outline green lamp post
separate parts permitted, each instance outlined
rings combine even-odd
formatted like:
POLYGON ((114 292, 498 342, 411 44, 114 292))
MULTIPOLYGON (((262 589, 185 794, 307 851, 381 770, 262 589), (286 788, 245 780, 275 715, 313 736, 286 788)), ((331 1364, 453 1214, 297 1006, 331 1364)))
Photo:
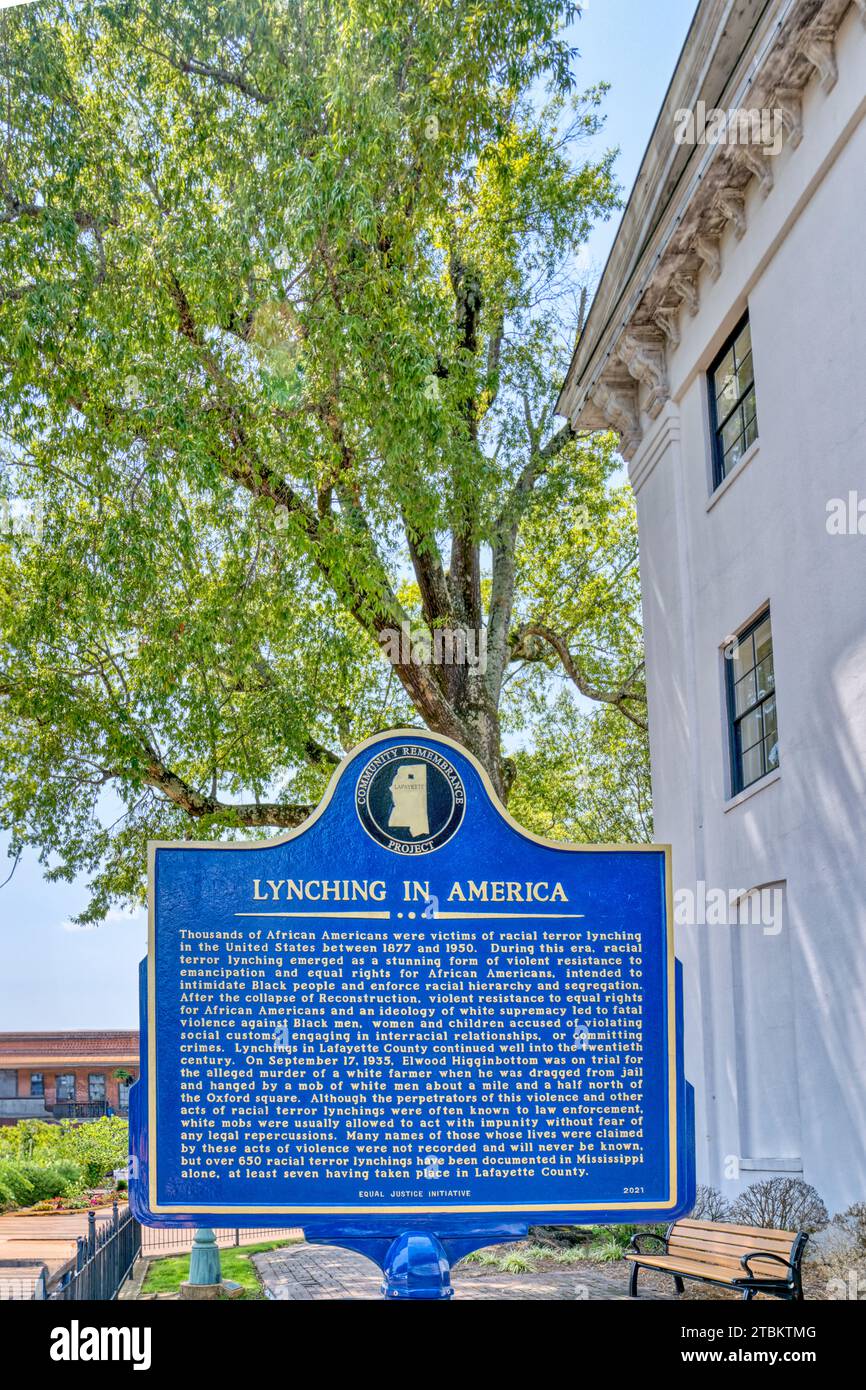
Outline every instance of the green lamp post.
POLYGON ((196 1286, 219 1286, 221 1282, 221 1268, 220 1253, 213 1228, 196 1228, 191 1254, 188 1284, 196 1286))

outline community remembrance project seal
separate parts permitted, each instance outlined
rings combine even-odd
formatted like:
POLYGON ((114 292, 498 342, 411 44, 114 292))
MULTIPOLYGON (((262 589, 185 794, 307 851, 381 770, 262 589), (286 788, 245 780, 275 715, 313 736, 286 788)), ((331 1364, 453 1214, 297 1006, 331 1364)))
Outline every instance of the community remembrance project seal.
POLYGON ((357 782, 355 796, 356 807, 362 826, 377 843, 396 853, 407 855, 423 854, 437 849, 451 839, 460 826, 465 810, 465 788, 456 768, 439 752, 421 745, 406 743, 388 749, 376 755, 364 768, 357 782))

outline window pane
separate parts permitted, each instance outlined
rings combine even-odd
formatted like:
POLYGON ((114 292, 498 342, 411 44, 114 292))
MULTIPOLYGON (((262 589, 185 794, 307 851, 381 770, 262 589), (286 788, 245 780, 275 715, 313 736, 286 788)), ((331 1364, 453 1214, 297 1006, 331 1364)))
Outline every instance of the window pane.
POLYGON ((733 654, 733 667, 734 679, 738 680, 755 666, 753 635, 750 633, 737 639, 733 654))
POLYGON ((774 688, 774 677, 772 655, 757 666, 756 675, 756 688, 757 698, 763 698, 771 693, 774 688))
POLYGON ((758 437, 757 421, 754 415, 751 420, 747 423, 744 433, 744 452, 755 442, 758 437))
POLYGON ((44 1077, 42 1073, 32 1073, 30 1081, 30 1093, 31 1097, 44 1097, 44 1077))
POLYGON ((717 415, 720 420, 725 417, 736 402, 737 396, 733 351, 730 348, 716 370, 714 377, 714 386, 717 403, 717 415))
POLYGON ((753 380, 753 373, 751 353, 748 353, 742 362, 738 363, 737 372, 737 392, 739 396, 742 396, 752 388, 753 380))
POLYGON ((744 394, 742 402, 744 417, 748 424, 756 419, 756 404, 754 388, 752 385, 744 394))
POLYGON ((779 763, 778 744, 778 738, 774 736, 765 740, 765 752, 767 769, 769 770, 778 767, 779 763))
POLYGON ((106 1083, 104 1074, 90 1074, 88 1080, 88 1096, 90 1101, 98 1101, 105 1098, 106 1083))
POLYGON ((745 752, 742 757, 742 785, 746 787, 763 775, 764 770, 762 756, 762 744, 758 744, 753 748, 745 752))
POLYGON ((755 673, 751 671, 735 685, 735 711, 738 716, 756 702, 756 688, 755 673))
POLYGON ((775 741, 777 731, 776 708, 775 698, 773 697, 765 701, 762 707, 763 715, 764 735, 771 741, 775 741))
POLYGON ((742 442, 743 434, 743 424, 742 411, 738 408, 721 431, 722 450, 724 455, 726 471, 732 468, 744 451, 742 442))
POLYGON ((735 342, 735 350, 736 358, 738 363, 744 361, 747 354, 751 354, 752 345, 751 340, 750 322, 748 320, 744 326, 735 342))
POLYGON ((59 1101, 69 1101, 75 1099, 75 1079, 74 1074, 62 1074, 57 1076, 56 1081, 56 1099, 59 1101))
POLYGON ((741 435, 736 444, 726 453, 724 461, 724 475, 726 476, 736 466, 745 451, 741 435))
POLYGON ((770 620, 767 616, 754 631, 754 637, 756 660, 759 663, 772 658, 772 641, 770 620))
POLYGON ((743 717, 739 725, 740 735, 740 746, 744 753, 760 741, 763 736, 763 725, 760 706, 743 717))

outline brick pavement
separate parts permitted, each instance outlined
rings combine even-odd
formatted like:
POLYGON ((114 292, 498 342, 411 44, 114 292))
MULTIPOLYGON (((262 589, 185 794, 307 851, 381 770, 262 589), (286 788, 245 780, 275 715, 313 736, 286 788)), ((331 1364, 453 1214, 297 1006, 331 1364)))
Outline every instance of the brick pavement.
MULTIPOLYGON (((353 1252, 330 1246, 301 1245, 263 1253, 252 1256, 269 1297, 283 1301, 346 1300, 376 1300, 380 1298, 381 1273, 372 1262, 353 1252)), ((618 1300, 626 1297, 627 1273, 625 1265, 600 1266, 588 1262, 536 1273, 506 1274, 475 1265, 460 1265, 452 1277, 456 1297, 463 1300, 534 1300, 539 1301, 618 1300)), ((646 1297, 669 1300, 673 1295, 647 1292, 646 1297)))

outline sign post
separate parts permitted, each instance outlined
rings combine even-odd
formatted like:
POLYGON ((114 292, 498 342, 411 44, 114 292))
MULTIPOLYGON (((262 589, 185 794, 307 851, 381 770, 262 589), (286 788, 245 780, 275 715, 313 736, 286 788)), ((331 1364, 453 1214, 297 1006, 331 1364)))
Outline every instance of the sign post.
POLYGON ((154 843, 150 848, 149 954, 142 966, 142 1074, 131 1094, 131 1206, 140 1222, 163 1226, 302 1226, 308 1240, 345 1246, 373 1258, 385 1272, 384 1294, 393 1298, 449 1298, 451 1264, 476 1248, 524 1236, 531 1224, 673 1221, 694 1204, 693 1095, 683 1076, 680 971, 673 954, 670 858, 667 847, 566 845, 529 834, 506 815, 479 763, 455 742, 426 732, 398 730, 369 739, 344 759, 319 807, 302 827, 270 841, 154 843))

